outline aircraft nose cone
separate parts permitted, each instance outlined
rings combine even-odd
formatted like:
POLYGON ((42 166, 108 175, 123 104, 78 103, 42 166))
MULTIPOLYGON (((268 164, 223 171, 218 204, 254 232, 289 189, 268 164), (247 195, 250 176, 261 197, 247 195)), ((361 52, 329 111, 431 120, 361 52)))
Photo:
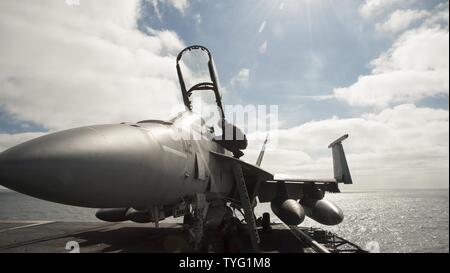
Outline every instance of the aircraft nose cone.
POLYGON ((24 143, 7 150, 0 154, 0 184, 16 191, 47 200, 66 204, 90 207, 103 207, 113 205, 119 205, 131 197, 139 198, 138 192, 144 189, 142 184, 145 179, 143 172, 144 167, 152 173, 157 174, 157 159, 150 157, 159 147, 150 137, 137 128, 126 125, 99 125, 73 129, 47 135, 24 143))

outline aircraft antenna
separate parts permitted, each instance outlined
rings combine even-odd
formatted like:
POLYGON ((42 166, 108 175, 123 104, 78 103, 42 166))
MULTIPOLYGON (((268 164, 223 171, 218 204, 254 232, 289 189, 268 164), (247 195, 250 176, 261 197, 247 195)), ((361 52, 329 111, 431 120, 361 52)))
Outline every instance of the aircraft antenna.
POLYGON ((257 166, 260 166, 262 162, 263 157, 265 152, 265 147, 268 140, 269 134, 268 132, 265 139, 265 140, 263 144, 257 160, 256 163, 257 166))

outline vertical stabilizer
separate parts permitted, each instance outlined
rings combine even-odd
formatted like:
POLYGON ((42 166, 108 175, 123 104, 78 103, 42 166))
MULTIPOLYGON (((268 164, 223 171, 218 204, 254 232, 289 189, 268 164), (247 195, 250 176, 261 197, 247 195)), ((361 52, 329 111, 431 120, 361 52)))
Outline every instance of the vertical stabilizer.
POLYGON ((351 176, 347 162, 344 150, 342 145, 342 141, 348 138, 348 134, 347 134, 337 139, 327 147, 332 149, 333 165, 334 174, 334 178, 339 182, 346 184, 353 184, 351 176))

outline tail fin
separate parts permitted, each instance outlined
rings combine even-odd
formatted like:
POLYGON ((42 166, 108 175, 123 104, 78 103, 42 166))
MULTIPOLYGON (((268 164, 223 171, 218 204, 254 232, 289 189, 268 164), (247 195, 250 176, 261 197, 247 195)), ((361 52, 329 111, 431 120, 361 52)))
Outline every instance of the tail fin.
POLYGON ((348 138, 348 134, 347 134, 332 142, 328 147, 328 148, 332 148, 333 166, 334 172, 334 177, 338 182, 342 182, 345 184, 353 184, 351 176, 347 162, 344 150, 341 142, 346 139, 348 138))
POLYGON ((265 147, 268 140, 269 133, 267 133, 266 138, 264 142, 259 155, 257 160, 256 165, 257 166, 259 167, 261 165, 262 161, 265 151, 265 147))

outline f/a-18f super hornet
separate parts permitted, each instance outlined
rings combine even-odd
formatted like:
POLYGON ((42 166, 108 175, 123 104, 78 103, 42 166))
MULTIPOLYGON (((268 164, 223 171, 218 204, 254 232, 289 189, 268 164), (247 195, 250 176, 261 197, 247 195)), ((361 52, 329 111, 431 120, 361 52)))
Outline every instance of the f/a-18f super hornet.
POLYGON ((207 48, 200 46, 190 46, 180 52, 175 62, 183 100, 186 110, 171 120, 146 120, 135 123, 125 123, 87 126, 58 132, 39 137, 6 150, 0 154, 0 184, 13 190, 42 199, 64 204, 84 207, 99 208, 96 216, 101 220, 115 222, 131 220, 140 223, 154 222, 156 227, 160 221, 170 216, 183 218, 184 225, 191 235, 193 246, 201 251, 207 234, 237 219, 233 214, 236 210, 241 212, 246 223, 248 237, 255 251, 259 250, 258 224, 266 228, 271 224, 266 215, 256 221, 254 211, 258 203, 270 202, 273 213, 287 225, 300 225, 306 216, 322 224, 337 225, 343 220, 342 210, 334 204, 324 199, 325 192, 339 192, 338 183, 353 184, 341 142, 349 136, 345 135, 328 145, 332 150, 334 179, 275 179, 273 174, 260 167, 264 152, 264 145, 255 165, 239 159, 247 145, 247 139, 240 129, 226 121, 217 76, 211 55, 207 48), (216 131, 205 122, 202 116, 193 111, 193 95, 202 92, 212 94, 220 116, 216 131), (199 77, 185 65, 192 56, 203 56, 207 77, 199 77), (203 136, 196 139, 193 134, 203 136))

